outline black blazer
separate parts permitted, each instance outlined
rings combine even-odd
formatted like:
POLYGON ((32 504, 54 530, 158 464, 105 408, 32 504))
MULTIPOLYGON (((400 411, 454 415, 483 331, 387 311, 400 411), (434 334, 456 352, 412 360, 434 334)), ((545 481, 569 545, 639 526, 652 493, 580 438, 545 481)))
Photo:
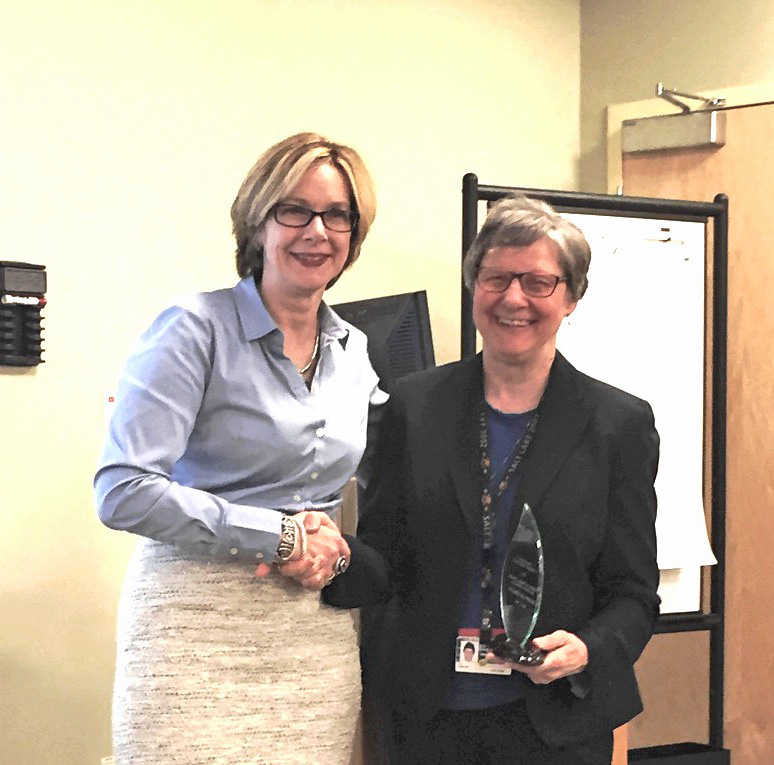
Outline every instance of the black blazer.
MULTIPOLYGON (((540 408, 540 420, 535 437, 522 465, 515 508, 528 501, 540 527, 545 556, 545 589, 535 637, 561 628, 577 634, 588 646, 589 664, 584 672, 588 695, 578 698, 565 678, 544 686, 530 685, 526 699, 529 716, 539 735, 550 745, 563 746, 613 729, 642 711, 633 665, 651 636, 658 611, 654 485, 658 456, 658 437, 648 403, 580 373, 557 353, 540 408)), ((466 560, 481 547, 478 413, 483 391, 481 360, 478 356, 401 379, 388 402, 356 538, 348 538, 353 553, 348 571, 323 590, 323 600, 333 605, 355 608, 393 596, 381 634, 381 648, 364 645, 364 676, 372 691, 404 713, 428 719, 444 704, 451 670, 466 560)), ((512 512, 512 525, 518 522, 519 512, 512 512)))

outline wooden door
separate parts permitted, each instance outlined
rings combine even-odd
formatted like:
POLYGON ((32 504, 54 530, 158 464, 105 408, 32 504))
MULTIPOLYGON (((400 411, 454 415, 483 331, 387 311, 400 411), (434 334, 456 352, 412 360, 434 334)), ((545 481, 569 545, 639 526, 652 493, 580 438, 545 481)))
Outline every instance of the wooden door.
MULTIPOLYGON (((774 631, 774 390, 774 103, 727 110, 727 143, 720 149, 668 151, 623 157, 624 193, 628 195, 709 201, 719 192, 729 196, 728 358, 726 612, 725 663, 725 746, 731 750, 733 765, 759 765, 774 758, 774 663, 772 651, 774 631)), ((692 739, 680 734, 687 730, 706 740, 708 639, 702 633, 656 636, 637 668, 646 701, 646 712, 631 725, 630 747, 692 739)), ((669 313, 680 322, 680 305, 662 305, 654 295, 654 310, 669 313)))

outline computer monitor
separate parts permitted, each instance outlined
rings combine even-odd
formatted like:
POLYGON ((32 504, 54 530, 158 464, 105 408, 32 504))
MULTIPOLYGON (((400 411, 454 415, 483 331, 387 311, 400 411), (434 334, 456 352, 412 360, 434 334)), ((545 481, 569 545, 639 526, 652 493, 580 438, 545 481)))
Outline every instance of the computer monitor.
POLYGON ((345 303, 331 306, 337 314, 367 335, 369 355, 372 365, 380 379, 380 387, 388 393, 396 379, 409 373, 435 366, 435 362, 426 292, 420 291, 411 293, 380 297, 345 303))

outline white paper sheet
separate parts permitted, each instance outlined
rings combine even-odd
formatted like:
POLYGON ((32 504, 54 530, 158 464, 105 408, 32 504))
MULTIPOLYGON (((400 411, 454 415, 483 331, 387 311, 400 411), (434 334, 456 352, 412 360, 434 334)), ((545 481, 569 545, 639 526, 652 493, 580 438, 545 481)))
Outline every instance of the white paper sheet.
POLYGON ((664 613, 671 603, 680 605, 679 611, 699 609, 699 566, 716 563, 708 539, 702 497, 704 390, 704 283, 705 223, 585 214, 566 215, 583 230, 592 248, 588 293, 560 329, 557 342, 559 350, 580 370, 650 402, 662 443, 656 488, 658 500, 657 529, 659 568, 665 570, 696 568, 695 574, 662 576, 664 613))

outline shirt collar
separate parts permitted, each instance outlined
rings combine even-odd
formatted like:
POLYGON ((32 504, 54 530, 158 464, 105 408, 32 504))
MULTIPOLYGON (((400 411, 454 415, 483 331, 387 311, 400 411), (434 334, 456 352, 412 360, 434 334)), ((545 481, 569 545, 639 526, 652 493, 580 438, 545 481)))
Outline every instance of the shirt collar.
POLYGON ((329 337, 332 339, 338 339, 343 348, 346 348, 347 342, 349 335, 349 328, 341 318, 330 308, 323 302, 321 305, 319 315, 321 334, 324 337, 329 337))
POLYGON ((234 293, 237 311, 247 342, 262 338, 278 328, 274 320, 268 312, 258 291, 251 275, 240 280, 234 288, 234 293))
MULTIPOLYGON (((234 292, 237 312, 247 342, 262 338, 274 331, 279 329, 266 308, 256 286, 252 274, 240 280, 234 288, 234 292)), ((342 319, 323 302, 319 311, 321 333, 323 337, 328 337, 339 340, 344 348, 349 334, 349 328, 342 319)))

